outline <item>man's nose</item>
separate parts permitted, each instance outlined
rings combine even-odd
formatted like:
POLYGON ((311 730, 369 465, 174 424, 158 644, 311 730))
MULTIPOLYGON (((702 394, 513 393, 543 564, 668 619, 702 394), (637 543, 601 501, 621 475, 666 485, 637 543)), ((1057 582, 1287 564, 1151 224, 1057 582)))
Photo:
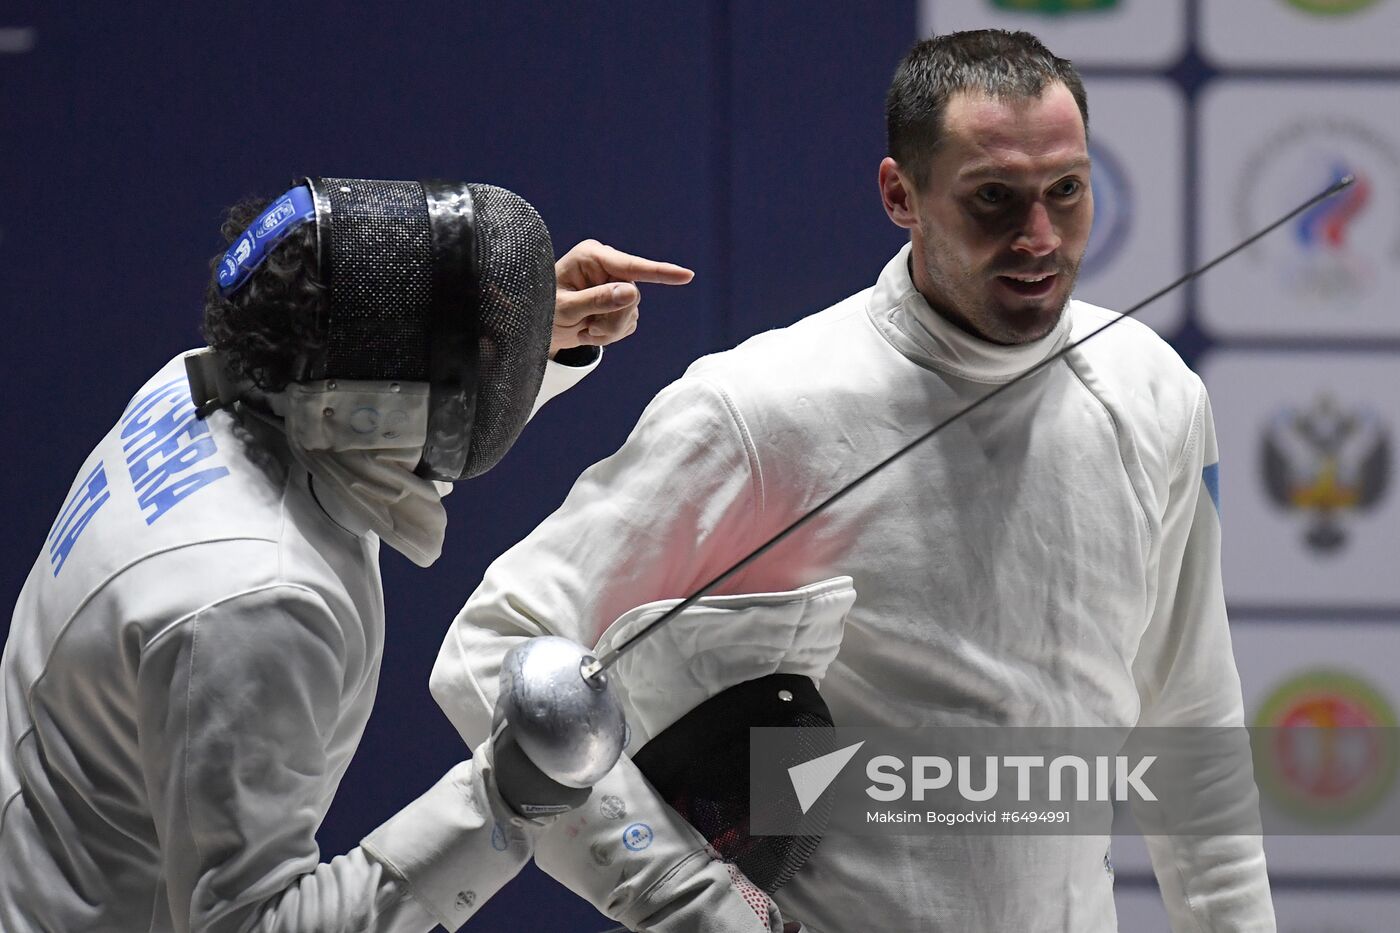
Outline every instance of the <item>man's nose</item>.
POLYGON ((1012 244, 1014 250, 1035 257, 1041 257, 1051 254, 1060 246, 1062 241, 1056 229, 1047 207, 1038 201, 1031 204, 1023 220, 1021 228, 1012 244))

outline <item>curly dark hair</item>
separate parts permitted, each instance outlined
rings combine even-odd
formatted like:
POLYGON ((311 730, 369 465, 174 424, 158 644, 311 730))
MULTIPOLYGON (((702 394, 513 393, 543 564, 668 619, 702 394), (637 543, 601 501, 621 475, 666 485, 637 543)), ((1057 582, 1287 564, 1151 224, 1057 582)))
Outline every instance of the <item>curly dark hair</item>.
MULTIPOLYGON (((308 223, 291 234, 271 252, 253 275, 227 299, 218 291, 217 272, 225 254, 222 249, 210 262, 211 278, 206 290, 202 332, 209 346, 223 353, 232 375, 246 378, 263 391, 278 392, 300 376, 301 362, 319 353, 325 342, 321 328, 327 292, 320 278, 314 226, 308 223)), ((247 198, 230 207, 220 231, 230 246, 271 202, 268 198, 247 198)))
POLYGON ((888 152, 900 166, 909 171, 915 187, 922 187, 927 180, 928 163, 943 138, 943 116, 950 98, 959 91, 977 91, 997 99, 1038 98, 1050 83, 1064 83, 1077 104, 1087 133, 1089 123, 1087 97, 1081 78, 1071 62, 1054 56, 1036 37, 1026 32, 984 29, 935 36, 917 43, 899 64, 887 94, 886 109, 888 152))

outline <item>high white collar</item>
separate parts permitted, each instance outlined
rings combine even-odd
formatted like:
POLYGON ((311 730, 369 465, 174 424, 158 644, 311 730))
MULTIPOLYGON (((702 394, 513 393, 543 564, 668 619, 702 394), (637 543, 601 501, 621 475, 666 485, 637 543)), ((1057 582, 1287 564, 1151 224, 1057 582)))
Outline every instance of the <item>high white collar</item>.
POLYGON ((868 311, 871 320, 891 344, 915 362, 979 383, 1006 383, 1061 349, 1070 333, 1072 303, 1068 303, 1054 329, 1044 337, 1026 344, 1007 346, 993 343, 967 333, 934 311, 914 284, 908 267, 913 245, 907 243, 884 268, 870 296, 868 311))

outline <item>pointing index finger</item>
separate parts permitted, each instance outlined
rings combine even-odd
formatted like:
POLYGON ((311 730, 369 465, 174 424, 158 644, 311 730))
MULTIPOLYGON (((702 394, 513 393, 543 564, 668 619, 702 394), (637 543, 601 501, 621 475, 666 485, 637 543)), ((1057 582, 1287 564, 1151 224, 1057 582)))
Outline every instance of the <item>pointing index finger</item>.
POLYGON ((598 252, 596 258, 600 265, 610 277, 628 281, 676 285, 687 284, 695 276, 692 270, 672 263, 656 261, 626 253, 604 245, 598 252))

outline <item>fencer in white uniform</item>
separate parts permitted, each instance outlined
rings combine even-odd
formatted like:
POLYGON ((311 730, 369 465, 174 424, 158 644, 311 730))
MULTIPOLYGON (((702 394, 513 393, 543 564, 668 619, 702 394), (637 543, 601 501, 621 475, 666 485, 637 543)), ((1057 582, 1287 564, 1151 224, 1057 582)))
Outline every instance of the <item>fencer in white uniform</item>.
MULTIPOLYGON (((722 585, 719 593, 780 592, 838 574, 850 575, 858 596, 821 691, 838 726, 1239 726, 1244 714, 1222 594, 1215 437, 1205 388, 1168 345, 1143 325, 1127 319, 1013 387, 908 454, 722 585)), ((699 361, 654 399, 620 450, 583 473, 560 508, 493 565, 452 626, 433 672, 432 691, 466 738, 484 736, 498 659, 518 639, 550 631, 590 644, 617 618, 642 603, 689 594, 919 434, 1117 316, 1067 295, 1091 219, 1083 124, 1057 70, 1037 92, 964 93, 959 118, 980 132, 942 145, 946 159, 969 147, 984 164, 973 182, 956 175, 920 188, 922 218, 910 212, 906 163, 881 168, 890 215, 915 238, 889 261, 873 286, 805 319, 699 361), (1044 332, 1020 341, 983 339, 935 309, 916 283, 914 267, 960 251, 971 261, 952 289, 976 297, 988 291, 1045 317, 1044 332), (929 241, 964 222, 985 231, 991 274, 953 240, 940 254, 929 241), (1016 225, 992 226, 1002 203, 1021 206, 1016 225), (992 281, 995 272, 1020 274, 1015 282, 992 281), (1056 303, 1010 297, 1056 295, 1056 303)), ((861 930, 1110 931, 1117 928, 1106 836, 949 834, 829 838, 776 898, 784 916, 821 933, 861 930)), ((1259 836, 1150 836, 1151 858, 1175 930, 1272 930, 1272 904, 1259 836)), ((940 73, 958 75, 970 56, 1002 74, 1027 43, 968 33, 956 49, 919 47, 913 55, 950 56, 940 73)), ((538 863, 569 883, 585 871, 586 856, 546 830, 538 863)), ((696 918, 664 930, 743 929, 696 918)))
MULTIPOLYGON (((840 572, 853 577, 857 594, 840 651, 820 687, 838 725, 1232 725, 1243 717, 1219 574, 1219 523, 1212 491, 1217 452, 1205 389, 1159 337, 1127 320, 913 453, 721 587, 724 593, 782 592, 840 572)), ((493 564, 451 628, 433 673, 432 692, 468 740, 486 735, 499 657, 521 637, 553 632, 588 644, 634 605, 690 593, 829 495, 878 457, 907 443, 910 425, 930 426, 1110 318, 1111 312, 1073 300, 1051 335, 1012 349, 974 340, 935 315, 910 281, 907 246, 887 266, 875 286, 801 322, 699 361, 654 400, 620 451, 584 472, 559 510, 493 564)), ((885 930, 1113 930, 1115 917, 1105 837, 952 836, 830 839, 776 898, 785 915, 823 933, 867 928, 872 915, 885 930)), ((1270 908, 1259 838, 1153 838, 1148 843, 1170 908, 1185 929, 1246 929, 1270 908)))
POLYGON ((477 759, 464 762, 350 852, 321 865, 315 837, 373 707, 386 629, 376 535, 344 502, 344 492, 312 477, 290 452, 282 425, 246 410, 196 421, 182 357, 174 359, 136 394, 121 419, 84 464, 53 537, 37 560, 19 600, 4 656, 3 821, 0 825, 0 926, 7 930, 430 929, 440 921, 454 928, 521 868, 531 850, 477 759))
MULTIPOLYGON (((445 520, 441 484, 412 472, 427 442, 424 382, 295 382, 275 393, 239 387, 243 401, 199 418, 184 358, 175 358, 145 383, 85 462, 21 593, 0 667, 0 930, 21 931, 146 930, 423 931, 460 926, 529 859, 534 821, 524 819, 501 797, 489 741, 345 854, 322 863, 315 835, 365 728, 375 697, 386 629, 378 556, 381 539, 425 567, 440 553, 445 520)), ((554 324, 596 328, 602 344, 631 331, 635 308, 610 309, 586 295, 591 321, 576 314, 579 295, 561 293, 554 324)), ((532 410, 582 378, 598 361, 574 367, 544 360, 552 312, 545 306, 540 342, 520 362, 545 369, 532 410)), ((611 282, 620 261, 645 262, 590 243, 561 260, 560 288, 579 287, 581 259, 611 282)), ((554 279, 545 265, 536 296, 554 305, 554 279)), ((405 799, 430 783, 404 776, 405 799)), ((480 186, 474 186, 479 225, 488 220, 480 186)), ((551 262, 546 241, 529 245, 541 263, 551 262)))

